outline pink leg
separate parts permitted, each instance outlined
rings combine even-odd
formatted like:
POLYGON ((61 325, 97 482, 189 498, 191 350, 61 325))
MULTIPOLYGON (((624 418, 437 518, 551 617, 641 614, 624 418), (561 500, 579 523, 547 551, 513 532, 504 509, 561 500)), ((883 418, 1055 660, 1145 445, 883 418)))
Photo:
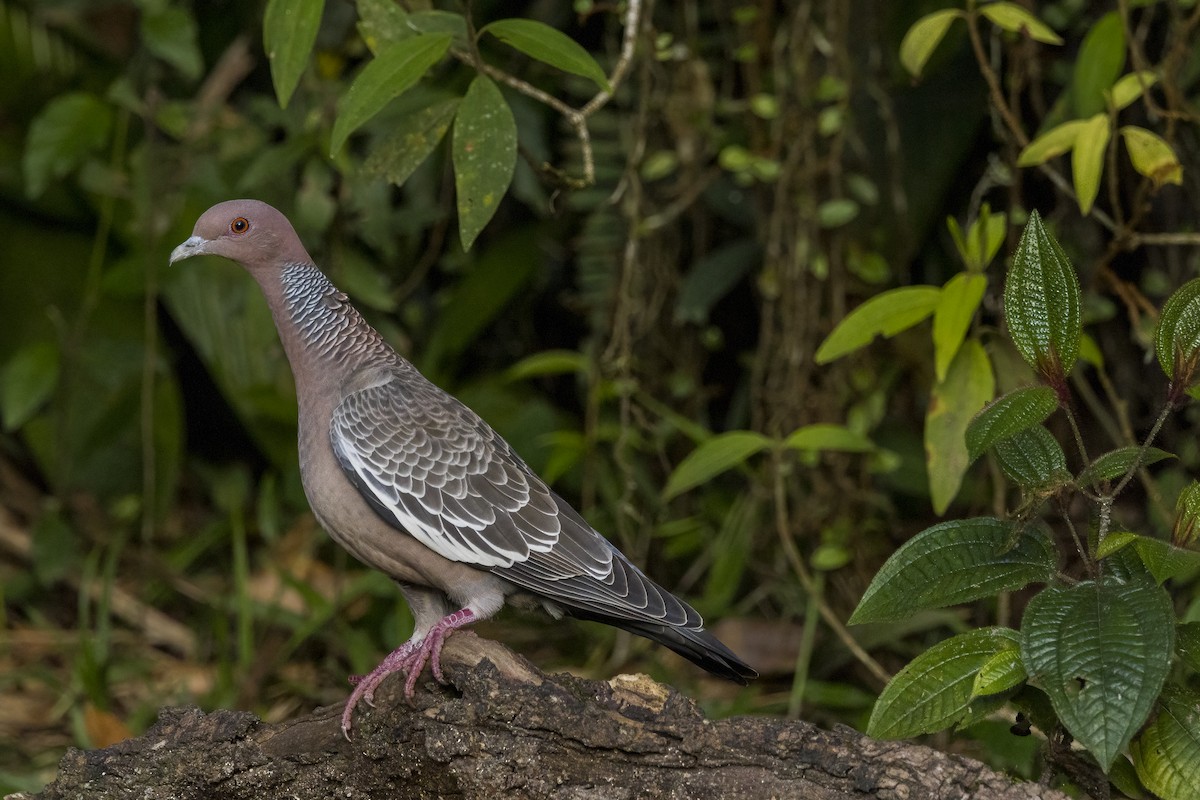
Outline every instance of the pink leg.
POLYGON ((346 703, 342 716, 341 725, 344 736, 350 741, 353 709, 364 699, 372 707, 374 691, 388 675, 397 672, 407 673, 404 690, 405 698, 413 697, 416 682, 426 663, 430 661, 435 678, 442 683, 446 682, 440 665, 440 653, 446 637, 456 630, 475 621, 475 614, 467 607, 443 618, 433 625, 423 639, 418 642, 411 639, 389 654, 372 672, 365 676, 352 676, 349 681, 356 686, 346 703))

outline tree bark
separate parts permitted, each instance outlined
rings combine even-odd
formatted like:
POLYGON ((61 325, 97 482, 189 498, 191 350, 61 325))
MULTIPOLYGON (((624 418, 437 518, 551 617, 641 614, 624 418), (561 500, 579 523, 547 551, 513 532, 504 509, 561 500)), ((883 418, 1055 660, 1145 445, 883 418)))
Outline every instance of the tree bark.
POLYGON ((716 798, 871 798, 875 800, 1031 800, 1035 798, 1065 800, 1065 795, 1035 784, 1019 783, 973 760, 906 743, 875 741, 845 727, 828 732, 806 723, 762 716, 707 721, 688 698, 644 676, 620 676, 607 683, 541 673, 498 643, 462 634, 449 638, 442 659, 452 686, 422 685, 411 703, 400 698, 400 680, 391 677, 379 691, 376 708, 356 712, 353 742, 343 738, 339 725, 341 706, 327 707, 287 723, 268 725, 246 712, 164 708, 157 723, 143 735, 98 751, 70 751, 61 761, 58 779, 35 797, 45 800, 86 797, 92 800, 240 800, 244 798, 567 798, 677 798, 681 800, 716 798))

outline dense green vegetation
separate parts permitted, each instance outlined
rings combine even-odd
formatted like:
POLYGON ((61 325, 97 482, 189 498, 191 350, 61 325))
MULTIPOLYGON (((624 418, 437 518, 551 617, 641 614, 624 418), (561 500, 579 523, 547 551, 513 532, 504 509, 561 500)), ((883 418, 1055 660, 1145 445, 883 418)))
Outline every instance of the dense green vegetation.
POLYGON ((410 617, 393 586, 340 551, 314 524, 298 484, 292 379, 258 289, 235 265, 205 258, 167 269, 167 255, 212 202, 255 196, 287 212, 316 260, 400 351, 484 416, 565 496, 656 579, 692 600, 721 637, 764 675, 746 690, 710 679, 661 648, 595 624, 556 624, 514 611, 480 627, 544 667, 601 675, 640 670, 685 688, 712 713, 789 714, 900 737, 937 732, 932 740, 1031 778, 1044 775, 1085 788, 1183 797, 1200 769, 1200 572, 1192 555, 1200 462, 1195 384, 1200 256, 1200 5, 1193 0, 1024 3, 514 3, 0 0, 0 609, 0 790, 42 786, 67 745, 100 746, 147 727, 162 704, 247 708, 275 720, 347 695, 346 674, 363 672, 409 633, 410 617), (1103 708, 1122 723, 1098 727, 1073 715, 1080 690, 1045 661, 1073 640, 1132 657, 1138 695, 1103 708), (937 698, 928 714, 905 691, 937 698))

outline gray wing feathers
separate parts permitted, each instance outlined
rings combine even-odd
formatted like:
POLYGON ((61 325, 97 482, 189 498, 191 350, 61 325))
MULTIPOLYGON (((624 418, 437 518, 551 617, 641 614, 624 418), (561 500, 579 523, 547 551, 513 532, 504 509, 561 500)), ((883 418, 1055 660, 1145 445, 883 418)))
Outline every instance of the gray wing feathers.
POLYGON ((563 500, 550 490, 490 427, 465 406, 406 365, 376 367, 351 379, 352 389, 334 411, 330 432, 333 449, 346 475, 383 517, 446 558, 488 569, 528 591, 566 605, 629 620, 651 620, 665 625, 699 628, 703 622, 694 610, 649 580, 563 500))

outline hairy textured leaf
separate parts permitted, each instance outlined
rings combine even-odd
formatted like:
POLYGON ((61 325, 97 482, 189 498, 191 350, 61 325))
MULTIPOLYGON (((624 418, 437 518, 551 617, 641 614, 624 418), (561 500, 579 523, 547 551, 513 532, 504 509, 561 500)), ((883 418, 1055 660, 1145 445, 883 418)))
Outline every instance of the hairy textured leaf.
POLYGON ((269 0, 263 18, 264 49, 270 63, 273 84, 280 107, 286 108, 306 66, 317 35, 324 7, 324 0, 269 0))
POLYGON ((397 121, 389 135, 373 149, 364 166, 368 172, 384 175, 388 181, 401 186, 433 151, 444 137, 452 122, 460 102, 459 98, 452 98, 428 106, 397 121))
POLYGON ((679 463, 668 479, 664 492, 664 499, 670 499, 713 478, 717 475, 739 465, 771 444, 771 440, 761 434, 751 431, 731 431, 714 437, 702 443, 679 463))
POLYGON ((967 427, 975 412, 992 398, 994 391, 994 376, 990 360, 982 345, 974 339, 968 339, 961 344, 945 378, 934 386, 926 415, 924 441, 932 504, 936 513, 943 514, 960 488, 963 476, 970 465, 965 439, 967 427))
POLYGON ((1009 478, 1027 490, 1047 490, 1070 483, 1072 476, 1067 468, 1065 455, 1060 444, 1044 427, 1038 425, 1021 431, 1010 437, 1000 439, 994 446, 997 459, 1002 469, 1009 478))
POLYGON ((611 92, 612 88, 604 72, 592 56, 580 45, 564 33, 543 23, 529 19, 510 18, 492 22, 480 30, 480 34, 489 33, 507 44, 531 57, 569 73, 591 79, 604 91, 611 92))
POLYGON ((933 333, 937 379, 942 382, 952 361, 964 339, 987 287, 987 279, 983 274, 962 272, 955 275, 944 285, 934 314, 933 333))
POLYGON ((1178 687, 1167 687, 1159 700, 1155 718, 1131 744, 1130 749, 1137 775, 1144 785, 1164 800, 1191 800, 1196 794, 1200 772, 1200 692, 1178 687))
POLYGON ((1006 280, 1004 298, 1005 315, 1013 341, 1023 358, 1053 385, 1059 385, 1071 371, 1079 353, 1081 330, 1081 304, 1079 283, 1073 266, 1059 245, 1049 234, 1035 209, 1031 214, 1020 241, 1006 280))
POLYGON ((1109 533, 1099 545, 1097 552, 1098 558, 1105 558, 1132 545, 1142 563, 1159 585, 1169 579, 1190 576, 1200 572, 1200 552, 1175 547, 1164 541, 1124 531, 1115 531, 1109 533))
POLYGON ((1182 186, 1183 174, 1183 167, 1176 153, 1166 141, 1153 132, 1134 126, 1124 126, 1120 130, 1134 168, 1141 174, 1150 178, 1157 188, 1168 183, 1182 186))
POLYGON ((1005 647, 986 661, 975 675, 972 690, 972 697, 977 697, 997 694, 1016 687, 1027 679, 1027 674, 1021 658, 1018 640, 1014 637, 1010 647, 1005 647))
POLYGON ((1091 752, 1106 771, 1148 716, 1168 674, 1173 645, 1174 613, 1168 594, 1146 579, 1123 583, 1110 576, 1100 582, 1086 581, 1070 587, 1051 586, 1034 597, 1025 610, 1021 634, 1022 657, 1030 675, 1050 698, 1057 716, 1070 733, 1091 752))
POLYGON ((944 729, 956 723, 969 712, 975 675, 997 653, 1012 648, 1018 638, 1018 632, 1006 628, 992 627, 970 631, 939 643, 914 659, 892 678, 879 697, 868 723, 867 734, 875 738, 900 739, 944 729))
POLYGON ((1076 481, 1081 486, 1096 486, 1101 482, 1121 477, 1136 464, 1146 465, 1170 458, 1176 458, 1174 454, 1152 447, 1146 448, 1144 454, 1141 446, 1128 446, 1107 452, 1098 457, 1080 473, 1076 481))
POLYGON ((1171 295, 1163 306, 1155 336, 1155 342, 1157 358, 1166 376, 1174 382, 1190 383, 1200 356, 1200 277, 1187 282, 1171 295))
POLYGON ((464 250, 469 250, 475 239, 495 213, 512 180, 517 154, 517 128, 512 112, 496 84, 481 73, 473 80, 460 106, 454 127, 453 154, 461 242, 464 250))
POLYGON ((918 323, 934 312, 941 292, 941 288, 929 286, 913 286, 886 291, 868 300, 849 313, 834 329, 819 347, 815 356, 817 363, 827 363, 867 345, 878 335, 890 337, 918 323))
POLYGON ((1115 10, 1102 16, 1085 37, 1078 53, 1074 59, 1074 69, 1070 86, 1070 95, 1073 107, 1073 117, 1085 118, 1105 111, 1105 92, 1113 86, 1123 70, 1126 56, 1126 45, 1123 23, 1115 10))
POLYGON ((1037 525, 1018 526, 1015 522, 985 517, 942 522, 919 533, 889 558, 872 581, 850 619, 852 624, 903 619, 918 611, 966 602, 1001 591, 1018 589, 1032 582, 1046 582, 1053 576, 1056 559, 1055 549, 1045 529, 1037 525))
POLYGON ((1078 133, 1072 153, 1072 174, 1078 205, 1082 214, 1086 215, 1090 212, 1099 191, 1106 147, 1111 135, 1110 122, 1106 113, 1099 113, 1086 120, 1078 133))
POLYGON ((452 37, 446 34, 421 34, 412 38, 386 45, 355 79, 341 102, 331 137, 330 156, 336 155, 350 134, 376 114, 395 98, 416 84, 425 73, 445 55, 452 37))
POLYGON ((1027 35, 1037 41, 1049 44, 1059 45, 1064 42, 1052 29, 1026 9, 1012 2, 994 2, 981 6, 979 10, 981 14, 1002 29, 1027 35))
POLYGON ((29 126, 23 158, 23 168, 26 192, 32 198, 40 197, 50 180, 64 177, 82 164, 88 156, 102 149, 108 143, 114 117, 112 108, 97 96, 82 91, 57 96, 46 104, 29 126))
POLYGON ((909 28, 902 40, 899 55, 901 63, 914 77, 919 77, 929 59, 943 38, 950 25, 954 20, 963 16, 963 11, 959 9, 943 9, 922 17, 909 28))
POLYGON ((801 427, 788 436, 784 442, 785 446, 800 450, 856 452, 869 452, 875 449, 873 442, 864 436, 839 425, 822 423, 818 423, 801 427))
POLYGON ((1045 386, 1022 387, 1002 396, 978 413, 966 429, 966 445, 971 460, 976 459, 999 441, 1040 424, 1048 418, 1058 406, 1058 400, 1053 390, 1045 386))

